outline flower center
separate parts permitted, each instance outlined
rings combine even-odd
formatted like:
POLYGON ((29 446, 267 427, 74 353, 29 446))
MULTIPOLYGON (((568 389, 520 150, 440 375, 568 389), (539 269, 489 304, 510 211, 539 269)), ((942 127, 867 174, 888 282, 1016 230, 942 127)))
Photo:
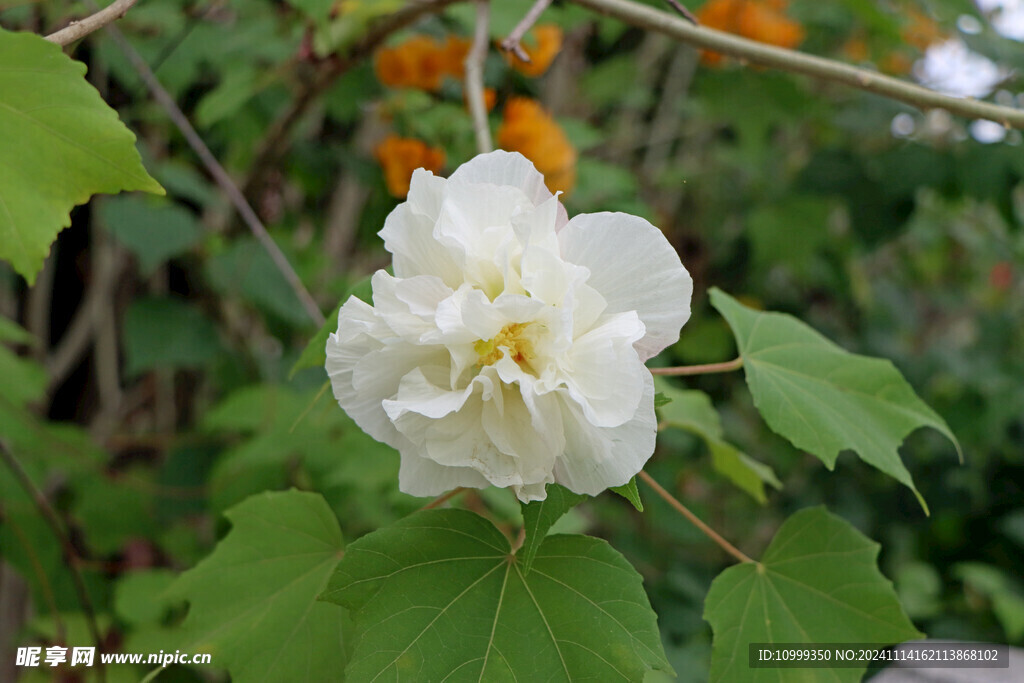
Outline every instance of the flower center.
POLYGON ((473 347, 480 357, 480 365, 492 365, 503 357, 502 349, 507 349, 509 357, 520 366, 528 365, 535 356, 532 342, 524 333, 531 323, 509 323, 491 340, 478 340, 473 347))

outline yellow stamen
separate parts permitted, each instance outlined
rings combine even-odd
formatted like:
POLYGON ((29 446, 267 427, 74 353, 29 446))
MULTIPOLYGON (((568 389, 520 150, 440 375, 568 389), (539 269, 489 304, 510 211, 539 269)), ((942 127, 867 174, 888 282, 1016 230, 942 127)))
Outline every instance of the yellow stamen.
POLYGON ((523 333, 530 323, 509 323, 491 340, 480 340, 475 343, 474 349, 480 357, 480 365, 492 365, 503 357, 503 349, 507 350, 510 358, 521 366, 530 362, 535 356, 532 342, 523 333))

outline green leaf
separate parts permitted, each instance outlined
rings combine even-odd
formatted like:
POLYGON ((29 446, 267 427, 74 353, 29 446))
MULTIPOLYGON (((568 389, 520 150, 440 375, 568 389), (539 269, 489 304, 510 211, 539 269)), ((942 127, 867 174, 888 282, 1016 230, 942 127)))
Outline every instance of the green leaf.
POLYGON ((723 439, 723 433, 718 414, 705 392, 678 389, 662 378, 655 378, 656 387, 671 401, 661 409, 661 418, 667 425, 688 431, 705 441, 712 458, 712 466, 736 485, 762 504, 767 500, 764 488, 766 483, 779 490, 783 487, 772 468, 750 457, 723 439))
POLYGON ((111 234, 138 257, 140 267, 144 275, 152 274, 158 266, 169 259, 187 251, 201 240, 203 234, 194 215, 184 208, 168 201, 136 196, 127 196, 106 200, 99 205, 99 212, 103 223, 111 234))
POLYGON ((87 202, 92 194, 139 190, 162 194, 164 190, 143 168, 133 134, 120 122, 115 111, 108 107, 95 89, 84 78, 86 66, 67 57, 59 46, 30 33, 13 33, 0 29, 0 140, 0 158, 7 160, 0 169, 0 258, 6 259, 31 285, 59 230, 70 225, 70 208, 87 202))
POLYGON ((535 557, 529 574, 524 574, 519 558, 512 555, 508 540, 486 519, 464 510, 428 510, 411 515, 394 525, 366 535, 350 545, 323 598, 352 609, 358 638, 346 674, 348 680, 441 681, 499 681, 642 680, 647 669, 671 670, 663 652, 655 616, 643 590, 641 578, 621 555, 602 540, 579 536, 554 535, 545 539, 535 557))
POLYGON ((546 487, 547 497, 541 501, 534 501, 528 504, 520 503, 523 516, 525 535, 523 545, 516 553, 523 566, 523 574, 528 573, 534 558, 552 525, 574 506, 585 500, 587 496, 575 493, 558 484, 551 484, 546 487))
POLYGON ((182 626, 184 638, 182 645, 192 651, 211 652, 213 661, 227 668, 236 682, 252 681, 337 680, 345 664, 340 611, 316 600, 342 556, 342 537, 337 520, 320 495, 295 490, 252 496, 225 513, 233 527, 208 558, 181 575, 168 590, 169 595, 190 601, 189 614, 182 626))
POLYGON ((0 346, 0 392, 16 405, 20 407, 28 403, 41 399, 45 392, 47 381, 47 374, 39 364, 30 360, 18 356, 3 346, 0 346))
POLYGON ((643 512, 643 506, 636 483, 635 475, 628 483, 621 486, 614 487, 610 487, 610 490, 623 497, 631 503, 638 512, 643 512))
POLYGON ((959 451, 959 446, 945 421, 922 401, 890 361, 851 354, 837 346, 797 319, 784 314, 759 312, 748 308, 715 287, 710 293, 712 305, 726 318, 736 338, 746 376, 755 404, 771 429, 790 440, 795 446, 816 456, 832 469, 840 452, 846 449, 854 450, 860 458, 901 482, 912 490, 927 514, 928 507, 898 455, 898 446, 909 433, 922 426, 933 427, 951 440, 959 451))
POLYGON ((4 316, 0 316, 0 342, 9 342, 17 344, 32 345, 35 341, 33 336, 14 321, 4 316))
POLYGON ((124 323, 124 333, 127 373, 132 375, 155 368, 191 367, 200 365, 211 359, 220 349, 216 327, 196 308, 176 299, 166 298, 136 299, 126 313, 124 323))
MULTIPOLYGON (((904 613, 891 584, 878 570, 876 562, 880 546, 821 506, 798 511, 783 523, 760 561, 731 567, 715 578, 705 602, 704 618, 711 624, 714 634, 710 681, 744 682, 778 681, 783 670, 748 668, 748 644, 753 643, 898 643, 922 637, 904 613)), ((840 668, 832 669, 800 669, 800 682, 860 681, 863 669, 840 668)))

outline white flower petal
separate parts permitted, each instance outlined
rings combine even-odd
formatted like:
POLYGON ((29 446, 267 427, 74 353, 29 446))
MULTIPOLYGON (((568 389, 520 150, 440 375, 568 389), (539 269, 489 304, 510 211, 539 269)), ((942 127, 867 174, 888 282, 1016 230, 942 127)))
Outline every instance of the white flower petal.
POLYGON ((635 311, 646 327, 646 336, 635 344, 642 360, 647 360, 678 339, 680 328, 689 319, 693 280, 681 263, 678 255, 661 232, 644 219, 626 213, 578 214, 559 234, 562 256, 566 261, 588 268, 592 274, 587 282, 603 296, 607 304, 606 313, 635 311))
POLYGON ((428 342, 438 332, 434 317, 439 303, 450 297, 453 292, 442 280, 434 276, 419 276, 403 279, 393 277, 382 270, 378 270, 371 279, 374 307, 377 313, 396 334, 411 342, 428 342))
POLYGON ((645 377, 649 375, 639 358, 633 344, 644 335, 644 325, 639 320, 635 312, 629 312, 605 317, 599 325, 575 340, 567 356, 565 374, 569 393, 580 405, 587 420, 596 427, 616 427, 630 420, 635 414, 644 392, 645 377))
POLYGON ((477 488, 486 488, 490 483, 474 469, 466 467, 454 467, 442 465, 426 457, 422 457, 407 451, 402 451, 399 475, 399 487, 401 491, 410 495, 423 497, 436 496, 458 487, 477 488))
POLYGON ((542 175, 531 162, 519 153, 497 150, 488 154, 480 155, 461 165, 450 177, 449 182, 463 184, 489 184, 497 186, 509 186, 521 190, 530 200, 535 207, 553 196, 546 186, 542 175))
POLYGON ((625 484, 642 469, 654 451, 657 428, 653 399, 654 395, 653 377, 645 372, 644 394, 636 414, 629 422, 615 428, 596 428, 587 421, 581 410, 570 401, 563 401, 562 408, 567 443, 565 453, 556 463, 554 471, 555 481, 577 493, 595 495, 607 488, 625 484))
POLYGON ((436 240, 433 234, 435 220, 415 213, 407 202, 397 206, 386 218, 384 228, 378 233, 384 241, 385 248, 393 254, 393 269, 396 277, 407 278, 421 275, 436 276, 452 289, 456 289, 463 281, 461 268, 447 248, 436 240))
MULTIPOLYGON (((521 189, 534 205, 538 206, 554 196, 545 184, 543 175, 537 170, 533 163, 517 152, 508 152, 497 150, 487 154, 479 155, 461 166, 451 175, 450 180, 461 183, 504 185, 509 185, 521 189)), ((556 229, 561 229, 569 220, 564 206, 559 202, 557 206, 556 229)))
POLYGON ((378 440, 400 449, 406 444, 383 409, 382 401, 396 394, 402 376, 437 357, 439 348, 418 346, 402 343, 386 347, 380 340, 391 334, 389 328, 382 323, 372 307, 352 296, 339 310, 339 331, 330 335, 326 344, 326 368, 335 398, 359 427, 378 440))
POLYGON ((528 484, 511 487, 519 500, 524 503, 528 503, 534 501, 542 501, 546 499, 546 485, 555 481, 552 476, 544 481, 533 484, 528 484))
POLYGON ((511 488, 522 502, 546 498, 545 484, 557 481, 580 493, 594 494, 634 477, 653 452, 656 431, 652 379, 642 362, 674 340, 689 314, 691 280, 667 240, 646 221, 621 214, 584 215, 568 223, 563 208, 531 163, 517 154, 498 152, 475 158, 446 180, 421 170, 413 174, 409 198, 389 215, 380 234, 394 257, 394 277, 380 270, 373 278, 374 307, 351 298, 339 311, 339 330, 327 340, 327 367, 335 397, 361 428, 401 452, 400 487, 413 495, 437 495, 456 486, 497 486, 511 488))
POLYGON ((501 383, 492 400, 483 402, 482 421, 485 432, 499 450, 517 458, 517 469, 525 483, 541 482, 550 477, 555 461, 563 452, 565 445, 559 413, 558 400, 554 394, 542 396, 532 396, 532 388, 501 383))
POLYGON ((383 400, 383 407, 388 416, 395 423, 405 414, 411 412, 432 419, 439 419, 462 408, 466 401, 472 393, 472 386, 459 391, 446 390, 429 381, 421 368, 415 368, 402 377, 395 398, 383 400))
POLYGON ((439 215, 441 206, 446 195, 447 179, 435 176, 431 172, 422 168, 418 168, 413 171, 410 182, 410 190, 408 194, 406 203, 413 213, 435 222, 439 215))

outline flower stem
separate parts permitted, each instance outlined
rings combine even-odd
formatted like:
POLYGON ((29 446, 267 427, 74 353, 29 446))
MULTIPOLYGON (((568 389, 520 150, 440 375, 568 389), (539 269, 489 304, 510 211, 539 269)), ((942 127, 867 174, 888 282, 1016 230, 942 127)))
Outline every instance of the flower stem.
POLYGON ((645 471, 641 470, 638 474, 654 491, 724 550, 742 563, 755 562, 751 558, 735 547, 701 520, 678 500, 662 487, 645 471))
POLYGON ((420 510, 426 510, 436 508, 458 495, 467 490, 465 487, 458 487, 441 495, 432 501, 423 506, 420 510))
POLYGON ((654 368, 650 368, 650 372, 654 375, 687 376, 727 372, 738 370, 743 364, 742 357, 737 357, 736 359, 726 362, 697 365, 654 368))

